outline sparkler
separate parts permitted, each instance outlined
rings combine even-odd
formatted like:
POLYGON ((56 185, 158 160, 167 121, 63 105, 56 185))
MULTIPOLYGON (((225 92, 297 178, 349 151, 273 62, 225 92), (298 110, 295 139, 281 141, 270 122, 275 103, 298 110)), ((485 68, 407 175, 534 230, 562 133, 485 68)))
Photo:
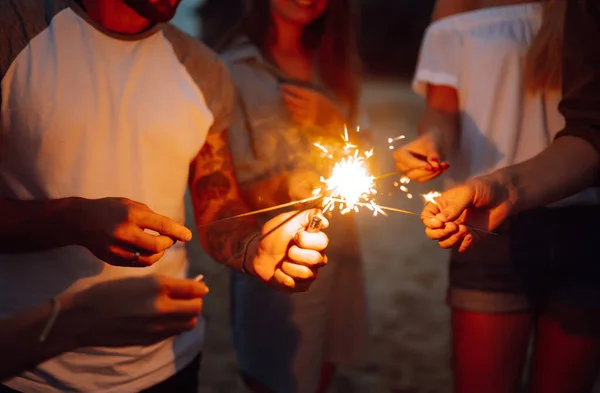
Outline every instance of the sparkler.
MULTIPOLYGON (((320 177, 324 187, 313 190, 314 195, 324 195, 323 206, 323 212, 333 211, 337 205, 342 215, 352 211, 358 212, 360 207, 366 207, 375 215, 380 214, 387 215, 379 207, 373 198, 377 193, 375 182, 376 178, 369 173, 367 162, 373 155, 373 149, 363 152, 355 145, 350 142, 347 126, 342 137, 344 144, 342 151, 344 157, 334 164, 331 176, 328 178, 320 177)), ((328 158, 333 159, 333 154, 321 144, 315 143, 314 146, 324 152, 328 158)))
MULTIPOLYGON (((342 136, 343 146, 339 149, 332 151, 322 144, 316 142, 312 144, 323 153, 325 157, 333 161, 338 157, 342 157, 334 162, 330 178, 320 177, 323 187, 317 187, 313 192, 313 196, 300 201, 295 201, 265 209, 253 211, 206 224, 198 227, 207 226, 224 221, 230 220, 276 210, 309 202, 313 202, 312 207, 320 204, 324 213, 338 209, 342 215, 351 212, 359 212, 360 208, 366 208, 372 212, 373 216, 382 215, 387 216, 387 212, 393 212, 429 218, 410 211, 380 205, 374 200, 377 194, 376 181, 399 174, 396 172, 387 173, 379 176, 374 176, 369 172, 367 164, 374 154, 374 149, 361 151, 359 147, 351 143, 347 127, 345 127, 342 136)), ((399 180, 394 182, 394 186, 399 188, 410 199, 414 198, 407 187, 410 182, 409 177, 403 176, 399 180)), ((426 202, 436 203, 436 198, 442 195, 438 192, 432 191, 422 196, 426 202)), ((397 137, 388 139, 389 143, 406 138, 402 135, 397 137)), ((471 229, 487 233, 491 232, 467 226, 471 229)), ((286 220, 282 225, 290 220, 286 220)))
POLYGON ((395 147, 391 144, 393 144, 393 142, 400 140, 405 139, 405 136, 403 135, 398 136, 393 138, 388 138, 389 149, 392 150, 394 150, 395 147))
POLYGON ((441 196, 441 193, 440 193, 436 191, 433 191, 423 195, 423 197, 427 203, 428 202, 435 204, 437 207, 437 203, 435 199, 436 198, 441 196))

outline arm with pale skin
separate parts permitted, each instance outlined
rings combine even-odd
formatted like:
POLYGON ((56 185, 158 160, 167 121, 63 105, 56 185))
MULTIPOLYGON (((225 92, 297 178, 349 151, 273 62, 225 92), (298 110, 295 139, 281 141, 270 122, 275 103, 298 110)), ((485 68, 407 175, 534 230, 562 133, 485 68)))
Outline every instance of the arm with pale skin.
POLYGON ((566 120, 565 127, 550 146, 535 157, 523 163, 498 170, 489 175, 476 178, 445 192, 436 200, 437 204, 427 204, 423 212, 424 217, 436 216, 436 219, 423 218, 427 235, 446 249, 457 244, 462 251, 469 248, 479 236, 479 232, 471 230, 467 225, 491 231, 512 214, 560 200, 598 183, 600 172, 600 62, 600 8, 597 2, 573 2, 568 2, 565 24, 563 52, 563 99, 559 107, 566 120))
POLYGON ((448 86, 427 84, 427 105, 424 113, 419 123, 419 138, 401 147, 394 152, 397 170, 414 181, 425 182, 433 179, 440 175, 449 168, 450 164, 445 161, 457 142, 460 131, 460 121, 459 114, 458 93, 455 88, 448 86))

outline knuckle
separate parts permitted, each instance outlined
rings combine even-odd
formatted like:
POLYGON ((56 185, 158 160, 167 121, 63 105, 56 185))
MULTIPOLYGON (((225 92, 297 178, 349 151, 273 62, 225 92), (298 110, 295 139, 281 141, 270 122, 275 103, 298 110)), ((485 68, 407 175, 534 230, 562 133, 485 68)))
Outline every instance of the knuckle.
POLYGON ((127 205, 131 204, 132 201, 130 199, 122 197, 117 197, 119 198, 115 198, 112 200, 121 205, 127 205))
POLYGON ((161 291, 161 287, 165 284, 163 284, 164 280, 160 277, 152 275, 140 278, 140 280, 144 280, 141 282, 144 284, 148 291, 151 295, 155 295, 161 291))
POLYGON ((158 227, 158 231, 163 234, 168 233, 169 233, 170 226, 167 220, 168 219, 162 218, 159 219, 157 227, 158 227))
POLYGON ((164 249, 161 244, 160 238, 158 236, 154 236, 149 239, 147 246, 145 248, 149 251, 156 254, 161 253, 164 249))
POLYGON ((173 288, 173 284, 170 279, 169 279, 165 277, 161 277, 157 279, 157 292, 163 294, 169 293, 171 292, 173 288))
POLYGON ((140 215, 137 209, 134 207, 130 205, 129 205, 126 212, 126 218, 128 222, 135 222, 138 220, 140 215))
POLYGON ((127 225, 118 225, 113 229, 112 233, 112 237, 119 240, 124 240, 126 239, 129 232, 129 229, 127 225))
POLYGON ((159 252, 147 258, 149 263, 152 264, 156 263, 157 262, 164 256, 164 252, 159 252))

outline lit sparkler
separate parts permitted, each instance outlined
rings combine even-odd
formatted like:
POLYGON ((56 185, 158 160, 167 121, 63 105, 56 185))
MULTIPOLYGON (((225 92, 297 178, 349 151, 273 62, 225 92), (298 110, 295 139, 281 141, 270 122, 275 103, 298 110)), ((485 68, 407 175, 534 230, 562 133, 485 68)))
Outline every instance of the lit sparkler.
POLYGON ((441 196, 441 193, 440 193, 436 191, 433 191, 423 195, 423 199, 424 198, 426 202, 430 202, 436 205, 437 205, 437 203, 435 199, 436 198, 441 196))
POLYGON ((405 135, 401 135, 393 138, 388 138, 389 149, 392 150, 396 149, 395 148, 393 145, 393 143, 399 140, 405 139, 405 135))
MULTIPOLYGON (((323 206, 324 212, 331 211, 338 207, 342 215, 352 211, 358 212, 360 207, 365 207, 374 213, 373 215, 381 214, 386 215, 379 207, 373 198, 377 193, 375 182, 376 178, 369 173, 367 162, 374 154, 373 149, 363 152, 355 145, 350 142, 347 127, 342 136, 344 142, 343 151, 344 157, 335 163, 330 178, 320 177, 324 187, 315 189, 313 195, 324 195, 323 206)), ((315 142, 314 146, 321 150, 331 158, 332 156, 327 148, 315 142)))
POLYGON ((399 182, 398 181, 394 182, 394 187, 398 187, 401 191, 405 193, 408 199, 412 199, 413 195, 409 192, 407 185, 410 183, 410 179, 406 176, 402 176, 399 182))

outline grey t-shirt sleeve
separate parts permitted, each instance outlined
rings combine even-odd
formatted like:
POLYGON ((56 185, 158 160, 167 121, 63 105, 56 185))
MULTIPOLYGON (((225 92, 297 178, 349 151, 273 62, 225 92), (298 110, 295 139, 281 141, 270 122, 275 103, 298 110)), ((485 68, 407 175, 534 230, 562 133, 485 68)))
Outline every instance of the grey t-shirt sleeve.
MULTIPOLYGON (((42 32, 48 27, 55 16, 70 5, 70 0, 0 0, 0 81, 4 80, 5 76, 12 64, 20 53, 25 49, 32 39, 42 32)), ((2 86, 0 83, 0 105, 2 98, 2 86)))
POLYGON ((173 47, 174 51, 181 63, 186 69, 203 94, 206 102, 214 117, 210 132, 219 132, 229 127, 234 106, 234 88, 227 67, 217 54, 195 38, 183 32, 171 24, 164 26, 163 34, 173 47))

